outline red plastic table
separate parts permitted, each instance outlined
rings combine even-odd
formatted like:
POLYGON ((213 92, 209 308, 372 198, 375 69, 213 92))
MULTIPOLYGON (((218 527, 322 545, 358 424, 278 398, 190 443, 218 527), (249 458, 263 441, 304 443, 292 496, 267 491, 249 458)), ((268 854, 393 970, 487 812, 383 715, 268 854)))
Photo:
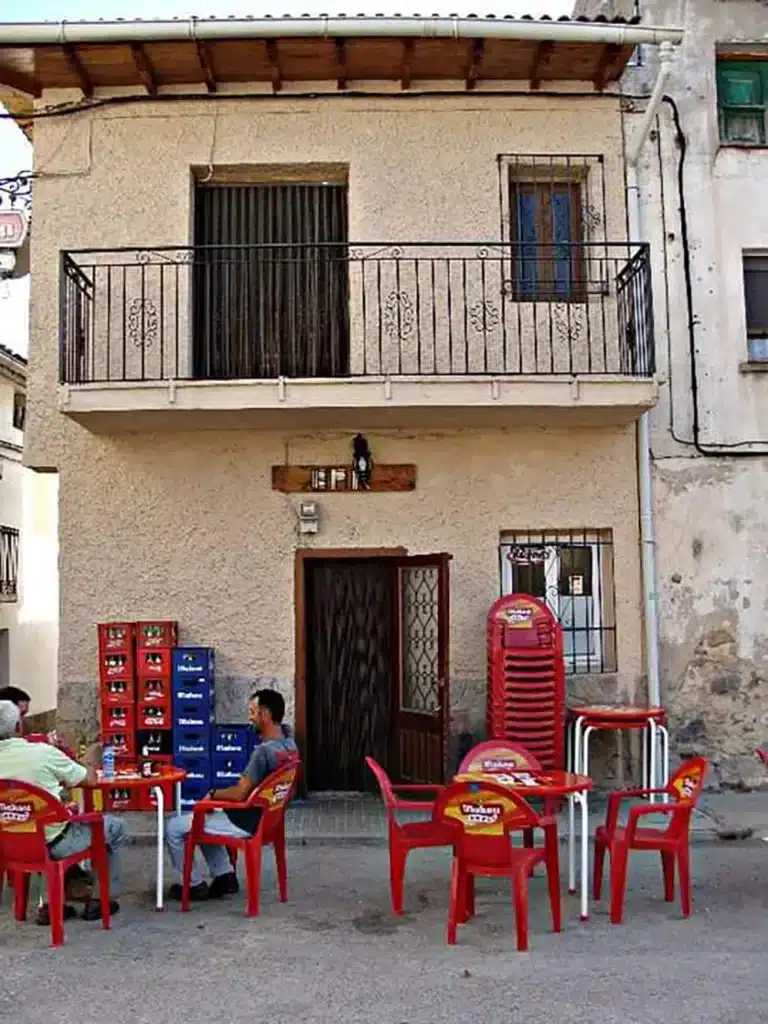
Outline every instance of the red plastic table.
POLYGON ((570 759, 568 766, 573 770, 589 774, 589 739, 592 732, 599 729, 610 730, 641 729, 643 738, 643 786, 650 789, 663 788, 668 783, 669 771, 669 748, 665 708, 655 706, 594 704, 572 707, 568 709, 571 726, 570 759), (660 755, 660 766, 656 760, 660 755))
POLYGON ((173 784, 175 788, 177 813, 181 813, 181 783, 187 776, 186 771, 175 767, 170 767, 150 776, 143 776, 136 770, 116 770, 112 777, 106 778, 98 771, 96 781, 87 781, 77 787, 89 793, 97 791, 103 793, 114 788, 129 789, 135 792, 154 792, 157 804, 157 838, 156 910, 163 911, 164 821, 165 800, 163 789, 164 784, 173 784))
MULTIPOLYGON (((571 811, 575 803, 579 803, 581 808, 580 881, 581 920, 586 921, 589 915, 588 894, 588 860, 589 832, 587 795, 593 784, 591 779, 583 774, 559 770, 538 771, 534 770, 490 771, 458 774, 453 781, 460 782, 485 781, 491 780, 518 793, 525 798, 568 798, 571 811)), ((574 823, 572 814, 568 837, 569 851, 569 871, 573 864, 575 848, 574 823)), ((573 880, 569 878, 569 891, 575 891, 573 880)))

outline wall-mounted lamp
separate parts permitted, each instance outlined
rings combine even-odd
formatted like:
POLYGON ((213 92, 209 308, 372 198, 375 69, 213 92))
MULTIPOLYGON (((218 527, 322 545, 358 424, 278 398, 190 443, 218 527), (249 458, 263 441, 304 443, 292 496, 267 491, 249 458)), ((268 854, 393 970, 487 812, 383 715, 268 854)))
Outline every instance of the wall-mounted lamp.
POLYGON ((370 484, 370 479, 373 467, 373 460, 369 445, 366 439, 362 434, 357 434, 353 441, 353 467, 355 478, 360 489, 368 489, 370 484))

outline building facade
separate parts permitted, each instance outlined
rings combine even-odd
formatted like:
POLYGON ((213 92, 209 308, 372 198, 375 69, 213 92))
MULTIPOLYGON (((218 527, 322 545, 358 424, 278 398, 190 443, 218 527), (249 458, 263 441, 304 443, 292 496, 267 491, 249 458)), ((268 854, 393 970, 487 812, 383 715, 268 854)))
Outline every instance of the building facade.
MULTIPOLYGON (((639 171, 644 237, 651 245, 661 399, 652 414, 653 485, 658 553, 660 652, 663 698, 673 714, 673 739, 679 751, 705 753, 713 762, 715 779, 727 785, 758 784, 764 776, 752 756, 768 731, 768 636, 765 623, 768 606, 768 407, 765 390, 768 385, 768 212, 764 198, 768 184, 768 12, 761 0, 688 0, 684 4, 645 0, 639 5, 644 21, 681 24, 686 34, 671 63, 651 142, 643 149, 639 171)), ((657 54, 641 49, 639 63, 626 69, 621 85, 628 108, 641 112, 658 70, 657 54)), ((578 13, 615 15, 635 4, 578 4, 578 13)))
POLYGON ((247 695, 258 685, 278 685, 295 719, 312 788, 361 789, 363 753, 372 753, 403 779, 438 776, 458 733, 485 729, 486 611, 503 590, 524 590, 545 598, 564 622, 571 697, 646 700, 638 523, 636 420, 657 402, 648 251, 628 238, 622 142, 625 114, 614 84, 639 39, 680 38, 625 22, 588 24, 458 28, 459 39, 435 38, 435 24, 384 38, 362 19, 343 39, 296 38, 295 22, 263 39, 252 26, 247 52, 264 57, 243 71, 244 40, 133 42, 118 28, 107 65, 74 39, 62 64, 39 32, 22 45, 7 85, 40 94, 39 104, 74 103, 71 114, 35 121, 35 207, 30 410, 25 457, 29 466, 59 473, 61 620, 59 715, 64 729, 96 729, 96 621, 176 617, 184 642, 211 644, 217 649, 217 714, 224 722, 242 717, 247 695), (370 486, 352 473, 353 450, 373 456, 370 486), (21 52, 32 56, 24 79, 21 52))
POLYGON ((0 347, 0 685, 14 684, 26 690, 32 698, 31 714, 38 725, 45 725, 56 704, 58 633, 57 544, 57 484, 55 478, 41 476, 22 465, 22 457, 26 412, 27 360, 5 347, 0 347))

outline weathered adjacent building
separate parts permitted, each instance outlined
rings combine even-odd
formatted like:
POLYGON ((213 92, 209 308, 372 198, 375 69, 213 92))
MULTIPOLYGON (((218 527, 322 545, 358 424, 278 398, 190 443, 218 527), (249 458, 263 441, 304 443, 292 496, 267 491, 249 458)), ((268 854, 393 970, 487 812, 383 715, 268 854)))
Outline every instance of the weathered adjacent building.
MULTIPOLYGON (((639 166, 639 191, 644 238, 652 253, 658 367, 662 383, 659 402, 651 415, 655 509, 660 597, 660 660, 663 698, 673 715, 673 737, 679 750, 705 752, 714 762, 717 777, 727 784, 753 783, 763 779, 752 753, 768 736, 768 367, 768 6, 761 0, 688 0, 684 3, 643 0, 638 7, 644 21, 684 25, 684 41, 672 57, 651 143, 643 151, 639 166)), ((639 63, 625 70, 621 85, 629 107, 641 110, 659 71, 655 50, 641 47, 639 63)), ((613 16, 637 5, 588 3, 577 10, 613 16)))

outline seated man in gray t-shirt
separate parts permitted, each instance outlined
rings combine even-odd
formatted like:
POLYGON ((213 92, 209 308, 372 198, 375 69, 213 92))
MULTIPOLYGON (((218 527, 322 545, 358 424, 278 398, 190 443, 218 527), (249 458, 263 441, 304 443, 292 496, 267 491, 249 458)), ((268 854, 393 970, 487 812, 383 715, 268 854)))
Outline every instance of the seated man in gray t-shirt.
MULTIPOLYGON (((209 799, 244 802, 265 778, 298 752, 288 727, 282 724, 285 710, 284 698, 272 689, 263 689, 253 694, 249 704, 249 720, 261 735, 261 743, 254 750, 243 774, 237 783, 226 788, 210 790, 209 799)), ((238 893, 239 886, 225 847, 206 845, 199 848, 209 868, 212 882, 208 885, 193 864, 190 892, 190 898, 197 901, 238 893)), ((252 836, 257 830, 261 814, 260 808, 238 810, 217 810, 206 815, 205 831, 209 834, 241 837, 252 836)), ((170 894, 172 898, 181 899, 181 879, 186 838, 191 828, 192 814, 171 816, 166 826, 166 840, 172 864, 179 880, 171 886, 170 894)))

